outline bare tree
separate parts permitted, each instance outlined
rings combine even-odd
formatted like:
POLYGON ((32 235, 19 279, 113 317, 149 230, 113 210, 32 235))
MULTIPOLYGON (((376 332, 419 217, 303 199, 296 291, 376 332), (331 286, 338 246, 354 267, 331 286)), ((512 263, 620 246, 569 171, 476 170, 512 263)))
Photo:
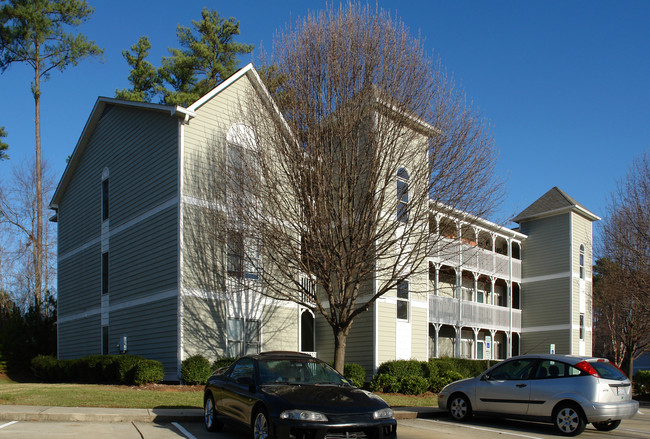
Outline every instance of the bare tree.
POLYGON ((597 330, 607 334, 615 360, 620 365, 627 361, 630 377, 632 377, 634 360, 650 347, 650 260, 650 162, 647 153, 632 163, 626 177, 618 184, 616 192, 611 196, 606 219, 603 224, 602 233, 601 253, 606 260, 597 264, 596 268, 602 267, 594 293, 598 316, 597 330))
POLYGON ((351 4, 339 10, 329 9, 312 14, 277 37, 274 54, 264 57, 262 71, 270 88, 256 91, 242 106, 242 129, 228 141, 225 158, 215 165, 215 172, 224 177, 226 216, 224 236, 244 236, 245 261, 258 272, 263 285, 262 293, 274 299, 296 302, 326 319, 333 331, 336 370, 343 371, 346 344, 354 319, 404 280, 420 276, 426 279, 428 253, 439 237, 429 233, 429 220, 437 211, 465 215, 467 223, 487 214, 499 201, 501 186, 494 173, 495 149, 487 124, 472 107, 439 63, 426 54, 421 41, 410 36, 407 27, 384 12, 351 4))
POLYGON ((52 223, 46 223, 43 229, 43 254, 37 247, 39 217, 47 214, 43 205, 34 201, 38 199, 36 184, 38 174, 42 175, 44 194, 51 193, 54 187, 54 179, 47 169, 47 164, 37 175, 33 161, 13 167, 13 178, 7 186, 0 186, 0 226, 7 231, 10 239, 4 242, 2 267, 6 291, 13 291, 14 299, 18 304, 25 307, 31 306, 46 313, 48 308, 39 306, 52 292, 53 282, 56 276, 55 263, 55 232, 52 223), (44 212, 37 212, 37 206, 43 207, 44 212), (42 275, 37 274, 42 270, 42 275))

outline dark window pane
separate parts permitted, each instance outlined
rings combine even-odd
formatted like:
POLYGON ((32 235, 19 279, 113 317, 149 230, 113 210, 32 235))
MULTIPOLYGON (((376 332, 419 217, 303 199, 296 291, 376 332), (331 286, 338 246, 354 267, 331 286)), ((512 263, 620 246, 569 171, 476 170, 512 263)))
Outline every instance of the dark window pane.
POLYGON ((397 319, 406 320, 408 320, 408 305, 409 305, 407 301, 399 300, 397 302, 397 319))
POLYGON ((109 291, 109 253, 105 251, 102 255, 102 294, 107 294, 109 291))
POLYGON ((106 179, 102 181, 102 219, 105 220, 109 218, 109 181, 110 180, 106 179))

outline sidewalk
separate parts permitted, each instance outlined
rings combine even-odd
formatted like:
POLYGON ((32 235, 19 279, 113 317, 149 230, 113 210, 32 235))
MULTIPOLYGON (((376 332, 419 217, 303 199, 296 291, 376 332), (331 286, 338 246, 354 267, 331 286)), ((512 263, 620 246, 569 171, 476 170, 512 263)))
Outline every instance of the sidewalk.
MULTIPOLYGON (((90 407, 57 407, 13 405, 0 405, 0 421, 39 421, 62 422, 177 422, 203 422, 203 409, 167 409, 163 408, 143 409, 110 408, 90 407)), ((395 418, 399 420, 404 419, 414 419, 420 417, 431 417, 444 412, 436 407, 396 407, 395 412, 395 418)))

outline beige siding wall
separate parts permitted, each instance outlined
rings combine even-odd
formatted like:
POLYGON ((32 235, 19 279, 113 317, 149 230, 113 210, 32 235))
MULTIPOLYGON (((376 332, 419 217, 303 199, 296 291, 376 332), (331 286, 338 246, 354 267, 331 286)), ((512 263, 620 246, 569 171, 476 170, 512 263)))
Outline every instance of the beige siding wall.
POLYGON ((592 349, 591 339, 592 331, 592 281, 593 249, 592 222, 577 213, 572 213, 572 264, 573 268, 572 273, 572 295, 574 304, 571 317, 572 323, 572 352, 576 354, 581 354, 581 344, 584 344, 584 355, 591 355, 592 349), (584 245, 585 252, 584 255, 584 279, 580 278, 580 245, 584 245), (585 327, 584 338, 581 343, 580 336, 580 314, 584 314, 585 318, 585 327))
MULTIPOLYGON (((378 357, 377 361, 378 365, 395 359, 396 345, 396 304, 384 301, 380 301, 377 305, 378 317, 378 332, 377 336, 378 350, 378 357)), ((394 296, 394 292, 391 294, 394 296)))
POLYGON ((267 305, 264 309, 264 315, 262 319, 262 351, 269 351, 274 350, 295 351, 299 350, 299 327, 300 318, 299 309, 297 305, 289 303, 283 303, 278 306, 274 305, 267 305))

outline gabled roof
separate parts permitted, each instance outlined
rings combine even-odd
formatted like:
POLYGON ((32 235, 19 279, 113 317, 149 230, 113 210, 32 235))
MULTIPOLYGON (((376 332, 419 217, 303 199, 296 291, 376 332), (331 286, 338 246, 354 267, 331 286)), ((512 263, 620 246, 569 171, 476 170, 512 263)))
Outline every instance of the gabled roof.
POLYGON ((554 187, 546 193, 514 218, 513 221, 519 223, 522 221, 541 217, 557 215, 571 211, 575 211, 592 221, 600 220, 600 217, 594 214, 563 191, 557 187, 554 187))
POLYGON ((195 116, 193 112, 179 106, 128 101, 105 97, 98 97, 70 159, 59 182, 49 205, 51 209, 57 209, 60 200, 86 148, 91 137, 107 106, 116 106, 132 108, 140 110, 166 113, 173 117, 177 117, 185 121, 195 116))

